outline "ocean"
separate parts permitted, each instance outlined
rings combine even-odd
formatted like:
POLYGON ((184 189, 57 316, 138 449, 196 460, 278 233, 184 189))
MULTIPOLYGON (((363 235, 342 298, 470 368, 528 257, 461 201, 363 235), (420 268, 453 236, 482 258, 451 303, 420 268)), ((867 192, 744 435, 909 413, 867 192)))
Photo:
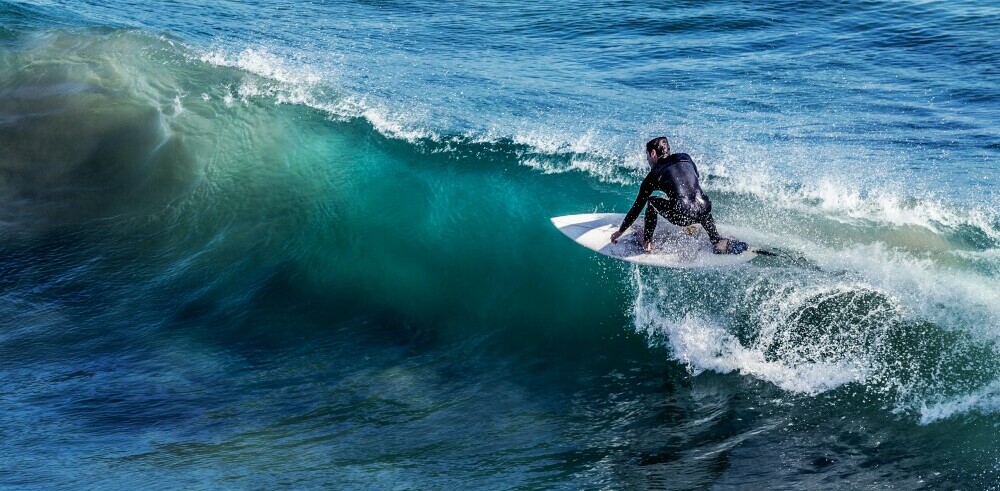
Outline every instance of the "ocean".
POLYGON ((988 1, 688 2, 354 1, 0 1, 0 487, 7 489, 1000 489, 1000 7, 988 1), (548 220, 556 215, 627 210, 645 173, 644 143, 661 134, 697 162, 716 220, 741 239, 781 253, 729 269, 667 269, 636 266, 592 253, 566 239, 548 220))

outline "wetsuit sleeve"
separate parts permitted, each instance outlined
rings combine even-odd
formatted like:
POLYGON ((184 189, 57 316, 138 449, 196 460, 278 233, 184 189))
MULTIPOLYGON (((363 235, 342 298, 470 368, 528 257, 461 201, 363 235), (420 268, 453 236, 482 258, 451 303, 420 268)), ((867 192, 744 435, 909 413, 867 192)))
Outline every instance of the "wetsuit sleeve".
POLYGON ((655 190, 654 181, 655 183, 655 177, 653 173, 649 173, 641 184, 636 200, 626 215, 618 231, 623 232, 629 228, 638 217, 644 207, 647 203, 650 197, 655 190))

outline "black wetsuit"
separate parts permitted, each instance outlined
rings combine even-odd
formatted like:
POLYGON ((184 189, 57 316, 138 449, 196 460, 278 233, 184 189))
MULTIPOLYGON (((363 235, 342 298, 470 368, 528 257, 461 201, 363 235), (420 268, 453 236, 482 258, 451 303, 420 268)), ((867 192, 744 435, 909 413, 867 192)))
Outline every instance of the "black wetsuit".
POLYGON ((712 203, 701 189, 698 180, 700 176, 692 159, 685 153, 675 153, 658 160, 641 184, 637 198, 618 230, 622 233, 629 228, 647 203, 644 226, 644 234, 647 242, 652 238, 657 222, 657 214, 662 215, 675 225, 682 226, 700 224, 708 234, 710 241, 714 244, 723 238, 717 232, 711 212, 712 203), (660 191, 666 194, 666 198, 652 196, 653 191, 660 191))

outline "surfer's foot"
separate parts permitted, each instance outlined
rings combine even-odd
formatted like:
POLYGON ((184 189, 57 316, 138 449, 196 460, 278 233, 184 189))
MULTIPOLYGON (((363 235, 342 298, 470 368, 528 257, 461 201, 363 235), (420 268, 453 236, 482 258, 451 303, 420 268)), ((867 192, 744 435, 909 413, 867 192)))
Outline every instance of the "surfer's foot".
POLYGON ((697 228, 695 225, 691 225, 686 227, 686 232, 687 234, 692 236, 696 234, 697 232, 697 228))
POLYGON ((713 252, 717 254, 728 254, 737 255, 749 250, 749 245, 746 243, 736 239, 723 238, 713 244, 713 252))
POLYGON ((640 244, 643 250, 647 253, 651 253, 652 251, 652 242, 654 241, 650 240, 640 239, 640 244))
POLYGON ((716 254, 727 254, 729 250, 730 244, 730 239, 724 238, 719 240, 713 244, 713 252, 716 254))

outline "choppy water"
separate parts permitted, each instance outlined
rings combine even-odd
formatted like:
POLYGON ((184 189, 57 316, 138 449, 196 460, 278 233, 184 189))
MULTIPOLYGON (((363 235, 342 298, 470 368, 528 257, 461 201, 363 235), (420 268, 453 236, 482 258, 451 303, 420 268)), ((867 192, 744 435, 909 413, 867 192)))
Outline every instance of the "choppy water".
POLYGON ((0 486, 19 489, 212 489, 311 488, 410 489, 995 488, 1000 474, 1000 208, 997 165, 1000 148, 1000 9, 988 2, 707 3, 351 2, 347 3, 0 2, 0 486), (642 175, 642 144, 661 133, 699 162, 718 219, 749 240, 784 252, 733 271, 677 271, 627 266, 577 248, 549 225, 550 215, 626 209, 642 175))

